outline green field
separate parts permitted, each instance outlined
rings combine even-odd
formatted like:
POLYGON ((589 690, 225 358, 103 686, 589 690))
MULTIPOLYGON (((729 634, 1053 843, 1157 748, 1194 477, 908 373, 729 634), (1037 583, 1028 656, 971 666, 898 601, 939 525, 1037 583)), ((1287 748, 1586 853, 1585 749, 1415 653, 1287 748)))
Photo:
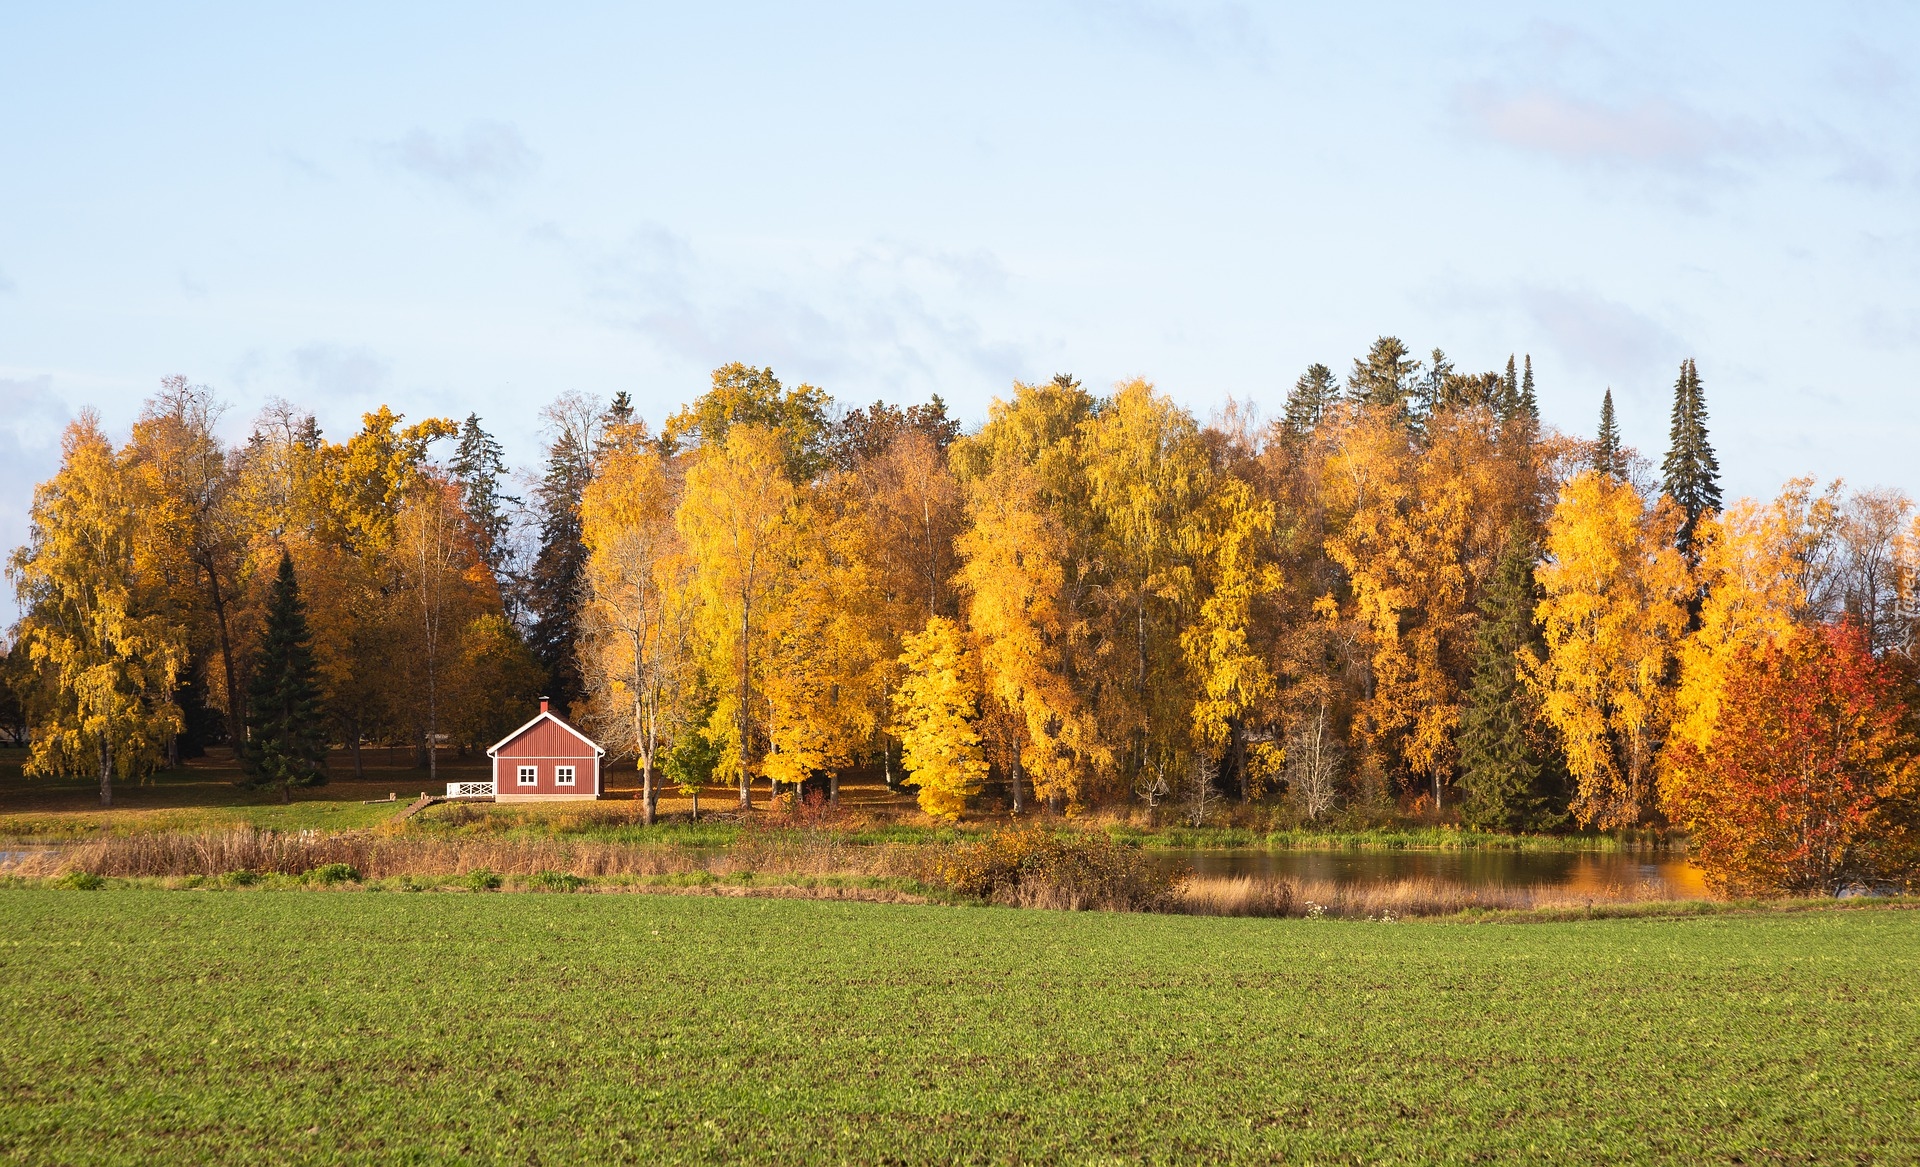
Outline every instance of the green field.
POLYGON ((1521 925, 1272 921, 655 896, 254 891, 62 890, 0 890, 0 1156, 19 1162, 900 1161, 1118 1160, 1920 1161, 1920 912, 1885 910, 1521 925))

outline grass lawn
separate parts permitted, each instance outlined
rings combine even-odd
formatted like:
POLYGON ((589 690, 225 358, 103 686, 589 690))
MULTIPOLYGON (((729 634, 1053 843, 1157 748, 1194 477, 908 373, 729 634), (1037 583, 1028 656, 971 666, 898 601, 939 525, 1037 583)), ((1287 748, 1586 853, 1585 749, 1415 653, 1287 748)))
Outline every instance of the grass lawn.
POLYGON ((0 1155, 13 1161, 220 1162, 1200 1160, 1920 1161, 1920 913, 1885 909, 1522 926, 1243 920, 646 896, 16 888, 0 891, 0 1155))

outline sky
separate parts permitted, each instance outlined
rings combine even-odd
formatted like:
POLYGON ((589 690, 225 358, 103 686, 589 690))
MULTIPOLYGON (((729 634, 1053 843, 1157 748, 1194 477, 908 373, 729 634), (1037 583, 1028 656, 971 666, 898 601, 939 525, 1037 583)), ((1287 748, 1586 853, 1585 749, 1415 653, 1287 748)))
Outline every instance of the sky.
POLYGON ((1006 4, 93 5, 0 2, 0 545, 24 541, 33 485, 57 468, 59 430, 88 406, 120 437, 166 374, 213 386, 235 441, 275 396, 308 407, 337 441, 382 402, 411 417, 479 415, 521 466, 541 459, 539 408, 562 392, 627 393, 656 424, 730 360, 766 366, 853 405, 941 396, 971 425, 1014 383, 1070 372, 1092 387, 1144 376, 1204 417, 1233 397, 1276 415, 1289 385, 1311 361, 1344 371, 1382 333, 1480 370, 1531 353, 1547 422, 1586 434, 1610 386, 1627 440, 1658 460, 1679 361, 1697 359, 1728 494, 1769 495, 1794 474, 1920 491, 1920 5, 1268 5, 1026 1, 1006 4))

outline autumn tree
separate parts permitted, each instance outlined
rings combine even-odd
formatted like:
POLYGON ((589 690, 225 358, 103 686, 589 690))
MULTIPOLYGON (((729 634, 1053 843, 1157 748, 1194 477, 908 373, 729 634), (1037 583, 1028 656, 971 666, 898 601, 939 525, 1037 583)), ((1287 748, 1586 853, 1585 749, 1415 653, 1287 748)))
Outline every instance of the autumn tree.
POLYGON ((902 762, 919 788, 918 800, 922 809, 936 818, 956 819, 964 809, 967 799, 977 793, 988 767, 983 758, 980 735, 974 730, 976 680, 960 626, 945 617, 932 617, 922 632, 907 635, 901 662, 905 676, 893 699, 896 721, 890 730, 903 744, 902 762))
POLYGON ((421 477, 397 520, 391 554, 403 587, 411 640, 415 649, 408 659, 422 681, 417 695, 425 718, 418 738, 425 748, 430 778, 437 783, 442 701, 448 663, 458 658, 459 636, 477 607, 475 590, 491 584, 491 577, 480 563, 459 500, 458 486, 443 478, 433 475, 421 477))
POLYGON ((315 660, 292 558, 283 550, 275 581, 270 587, 264 632, 255 658, 247 703, 249 730, 241 752, 246 770, 256 782, 278 788, 282 803, 290 802, 290 788, 325 782, 327 746, 315 660))
MULTIPOLYGON (((1850 622, 1799 629, 1790 636, 1738 651, 1728 670, 1727 698, 1718 706, 1710 750, 1690 759, 1687 768, 1702 780, 1663 788, 1669 816, 1689 833, 1689 858, 1706 870, 1711 880, 1729 892, 1832 894, 1849 885, 1909 877, 1915 860, 1910 829, 1920 818, 1920 769, 1916 765, 1904 680, 1889 663, 1874 660, 1861 627, 1850 622)), ((1693 753, 1690 741, 1676 748, 1693 753)))
POLYGON ((688 471, 686 489, 674 519, 692 560, 699 603, 699 628, 709 675, 718 698, 706 728, 707 738, 722 747, 722 767, 737 775, 741 807, 750 807, 750 779, 756 756, 755 714, 759 709, 769 606, 777 593, 786 561, 790 511, 796 491, 786 472, 787 456, 778 433, 756 424, 730 425, 724 443, 702 446, 688 471))
POLYGON ((1544 561, 1536 573, 1544 596, 1537 609, 1546 649, 1545 658, 1526 671, 1549 722, 1557 729, 1576 788, 1571 808, 1579 823, 1609 829, 1641 825, 1653 809, 1654 762, 1673 710, 1668 683, 1678 642, 1687 630, 1686 598, 1691 594, 1691 577, 1673 542, 1681 518, 1670 502, 1650 506, 1630 484, 1593 470, 1567 484, 1547 526, 1544 561))
POLYGON ((97 416, 86 410, 63 433, 61 469, 35 491, 28 544, 15 552, 8 566, 24 611, 14 652, 25 651, 32 681, 27 704, 34 729, 27 775, 98 774, 101 805, 111 805, 113 777, 129 778, 149 772, 159 763, 168 735, 179 732, 182 718, 172 696, 185 660, 184 629, 164 616, 164 582, 141 570, 157 558, 140 546, 142 496, 136 478, 101 430, 97 416))
POLYGON ((633 425, 613 435, 595 479, 584 489, 581 504, 582 539, 587 550, 580 650, 590 701, 590 722, 615 754, 633 757, 642 777, 643 819, 650 824, 657 810, 656 763, 663 744, 669 745, 686 719, 686 700, 692 689, 691 564, 674 521, 676 490, 669 464, 646 436, 644 426, 633 425))

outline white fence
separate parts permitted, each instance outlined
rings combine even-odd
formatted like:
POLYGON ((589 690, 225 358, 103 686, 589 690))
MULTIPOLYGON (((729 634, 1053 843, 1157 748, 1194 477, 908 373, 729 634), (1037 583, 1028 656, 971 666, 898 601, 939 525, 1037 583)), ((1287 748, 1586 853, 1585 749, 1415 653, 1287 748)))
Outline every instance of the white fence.
POLYGON ((447 786, 446 798, 491 797, 495 796, 495 784, 491 781, 468 781, 464 782, 450 782, 447 786))

